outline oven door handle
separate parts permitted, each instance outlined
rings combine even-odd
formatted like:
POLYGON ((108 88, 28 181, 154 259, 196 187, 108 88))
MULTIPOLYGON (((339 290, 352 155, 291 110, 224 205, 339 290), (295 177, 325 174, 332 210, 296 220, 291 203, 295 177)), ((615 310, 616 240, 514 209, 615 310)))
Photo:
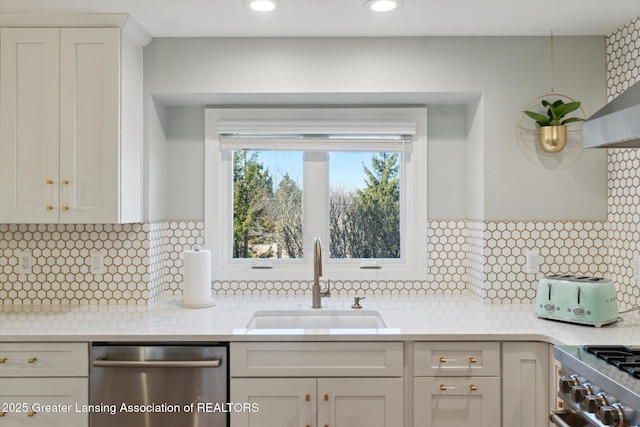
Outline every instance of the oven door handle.
POLYGON ((93 367, 108 368, 216 368, 221 366, 221 359, 194 361, 180 361, 165 360, 155 361, 134 361, 97 359, 93 361, 93 367))
POLYGON ((583 427, 587 425, 599 425, 601 424, 596 424, 591 420, 587 420, 581 417, 578 413, 566 411, 557 411, 550 414, 549 418, 552 423, 560 427, 583 427))
POLYGON ((550 415, 550 421, 554 424, 560 427, 571 427, 571 426, 559 417, 567 412, 552 412, 550 415))

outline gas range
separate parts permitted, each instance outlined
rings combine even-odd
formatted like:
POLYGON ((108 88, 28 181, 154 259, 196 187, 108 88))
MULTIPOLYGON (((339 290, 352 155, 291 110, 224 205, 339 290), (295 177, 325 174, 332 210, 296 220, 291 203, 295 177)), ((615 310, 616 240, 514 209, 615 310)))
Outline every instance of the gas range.
POLYGON ((610 346, 555 346, 553 355, 561 365, 562 375, 560 379, 558 396, 563 400, 565 409, 578 416, 581 421, 557 425, 576 426, 614 426, 633 427, 640 426, 640 347, 610 346))

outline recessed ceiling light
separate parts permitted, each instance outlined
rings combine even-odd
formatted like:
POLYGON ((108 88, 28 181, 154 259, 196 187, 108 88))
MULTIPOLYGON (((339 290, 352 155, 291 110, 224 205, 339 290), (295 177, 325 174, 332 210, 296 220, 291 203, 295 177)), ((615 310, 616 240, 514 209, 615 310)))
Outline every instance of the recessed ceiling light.
POLYGON ((376 12, 387 12, 395 9, 402 4, 402 0, 369 0, 364 4, 372 10, 376 12))
POLYGON ((261 12, 269 12, 275 10, 279 6, 279 2, 276 0, 245 0, 245 4, 253 10, 261 12))

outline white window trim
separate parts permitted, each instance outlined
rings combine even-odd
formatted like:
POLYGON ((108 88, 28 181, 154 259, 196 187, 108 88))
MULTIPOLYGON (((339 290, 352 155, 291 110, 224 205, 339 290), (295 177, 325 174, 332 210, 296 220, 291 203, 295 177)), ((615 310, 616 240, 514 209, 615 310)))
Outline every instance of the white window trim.
MULTIPOLYGON (((212 251, 212 280, 310 280, 313 276, 313 240, 317 235, 326 243, 323 248, 323 280, 425 280, 427 275, 427 114, 426 107, 390 107, 386 108, 228 108, 205 108, 205 246, 212 251), (229 205, 219 201, 232 200, 232 186, 228 185, 231 174, 232 163, 229 158, 231 152, 221 150, 220 125, 228 125, 234 121, 256 122, 263 120, 269 121, 275 125, 284 123, 283 118, 289 126, 296 120, 309 123, 310 119, 341 121, 344 129, 352 129, 350 124, 361 127, 364 122, 378 121, 381 126, 402 123, 397 127, 405 129, 409 121, 415 124, 416 131, 410 152, 405 152, 406 160, 402 162, 403 186, 401 208, 401 240, 404 244, 402 258, 398 260, 381 260, 381 268, 362 268, 362 260, 333 260, 329 258, 328 244, 329 229, 305 230, 304 242, 305 260, 247 260, 232 259, 231 249, 232 229, 232 210, 229 205), (252 268, 254 261, 256 266, 271 266, 272 268, 252 268)), ((315 179, 317 172, 305 167, 304 213, 310 221, 318 220, 322 224, 329 224, 323 209, 308 209, 318 200, 310 200, 311 195, 325 194, 328 199, 328 183, 315 179), (309 185, 318 186, 309 192, 309 185), (318 214, 321 218, 310 218, 318 214)), ((323 156, 322 152, 306 151, 304 156, 323 156)), ((328 168, 328 162, 317 162, 314 167, 328 168)), ((326 207, 329 200, 323 200, 326 207)))

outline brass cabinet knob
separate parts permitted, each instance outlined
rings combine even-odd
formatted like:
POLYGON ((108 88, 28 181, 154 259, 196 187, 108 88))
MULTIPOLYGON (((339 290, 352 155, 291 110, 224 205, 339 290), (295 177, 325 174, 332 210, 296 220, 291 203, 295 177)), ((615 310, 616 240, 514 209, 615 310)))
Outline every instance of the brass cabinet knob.
POLYGON ((446 358, 444 357, 440 357, 439 361, 441 362, 439 363, 446 363, 446 358))
POLYGON ((63 179, 62 181, 61 179, 61 184, 65 185, 69 184, 69 181, 65 179, 63 179))
POLYGON ((51 179, 48 179, 45 181, 47 185, 50 185, 54 183, 51 179))
POLYGON ((471 391, 476 391, 477 389, 478 388, 474 385, 472 384, 471 383, 469 387, 471 391))
POLYGON ((440 384, 440 386, 439 387, 441 391, 446 391, 447 389, 447 388, 444 384, 440 384))
POLYGON ((5 363, 9 360, 8 359, 7 357, 2 357, 4 358, 0 358, 0 363, 5 363))
POLYGON ((28 363, 32 364, 36 362, 38 360, 37 357, 33 357, 28 359, 28 363))
POLYGON ((46 208, 47 211, 53 210, 53 206, 49 205, 47 205, 46 208))
POLYGON ((8 412, 3 412, 5 411, 1 412, 0 413, 0 417, 4 417, 7 413, 8 412))
POLYGON ((473 357, 469 357, 469 362, 473 364, 473 363, 477 363, 477 359, 473 357))
POLYGON ((32 417, 38 413, 34 411, 32 411, 27 414, 28 417, 32 417))
POLYGON ((69 207, 65 205, 66 206, 62 206, 62 210, 65 211, 69 210, 69 207))

